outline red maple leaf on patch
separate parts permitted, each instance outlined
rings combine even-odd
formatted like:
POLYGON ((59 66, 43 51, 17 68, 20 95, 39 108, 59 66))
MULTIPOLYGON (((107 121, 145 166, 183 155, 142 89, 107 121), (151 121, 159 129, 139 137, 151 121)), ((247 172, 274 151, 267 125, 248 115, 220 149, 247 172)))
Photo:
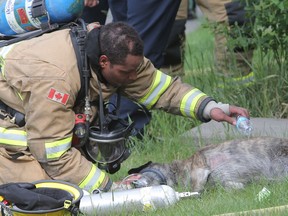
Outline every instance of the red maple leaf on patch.
POLYGON ((57 93, 55 96, 56 99, 59 100, 63 97, 62 96, 60 93, 57 93))

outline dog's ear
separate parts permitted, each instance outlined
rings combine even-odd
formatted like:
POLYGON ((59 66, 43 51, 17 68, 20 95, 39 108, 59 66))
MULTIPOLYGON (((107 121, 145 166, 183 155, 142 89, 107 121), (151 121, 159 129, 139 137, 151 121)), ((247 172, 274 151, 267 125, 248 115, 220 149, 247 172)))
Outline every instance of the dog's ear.
POLYGON ((152 165, 152 161, 150 161, 148 162, 143 165, 139 166, 140 167, 130 169, 128 172, 129 176, 131 174, 138 173, 145 168, 147 168, 151 163, 152 165))

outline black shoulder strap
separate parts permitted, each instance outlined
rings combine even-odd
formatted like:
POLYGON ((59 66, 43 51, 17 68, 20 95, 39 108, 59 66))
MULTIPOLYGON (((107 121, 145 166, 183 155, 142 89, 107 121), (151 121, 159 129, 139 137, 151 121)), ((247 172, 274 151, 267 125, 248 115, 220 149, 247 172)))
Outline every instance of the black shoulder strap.
POLYGON ((59 25, 56 23, 51 25, 50 24, 49 28, 36 30, 34 31, 25 33, 25 34, 13 36, 3 36, 3 40, 0 41, 0 48, 6 46, 16 43, 21 41, 26 40, 43 35, 45 33, 51 32, 55 30, 59 29, 59 25))
POLYGON ((71 27, 70 36, 71 36, 71 40, 73 45, 77 60, 78 69, 80 73, 81 84, 81 88, 79 92, 77 97, 77 101, 81 100, 82 99, 83 100, 88 93, 89 81, 91 74, 90 68, 84 45, 85 45, 85 41, 87 36, 87 31, 86 26, 83 20, 79 18, 78 22, 79 21, 81 25, 75 25, 71 27))

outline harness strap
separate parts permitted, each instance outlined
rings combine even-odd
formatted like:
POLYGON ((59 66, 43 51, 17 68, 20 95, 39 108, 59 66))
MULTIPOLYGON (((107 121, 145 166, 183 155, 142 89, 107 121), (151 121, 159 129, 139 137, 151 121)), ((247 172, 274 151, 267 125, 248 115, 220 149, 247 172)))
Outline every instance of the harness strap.
POLYGON ((25 124, 25 115, 23 113, 19 112, 16 110, 10 107, 0 100, 0 119, 4 120, 8 119, 11 123, 16 124, 20 127, 23 127, 25 124))
MULTIPOLYGON (((82 28, 86 25, 82 22, 82 26, 76 25, 77 26, 72 26, 71 29, 70 33, 71 39, 74 49, 77 60, 78 69, 80 73, 81 87, 77 97, 77 101, 78 101, 84 98, 88 93, 89 80, 91 75, 91 72, 89 67, 88 58, 87 58, 84 45, 85 45, 85 41, 87 36, 87 30, 84 28, 82 28)), ((84 20, 79 19, 80 23, 84 20)))

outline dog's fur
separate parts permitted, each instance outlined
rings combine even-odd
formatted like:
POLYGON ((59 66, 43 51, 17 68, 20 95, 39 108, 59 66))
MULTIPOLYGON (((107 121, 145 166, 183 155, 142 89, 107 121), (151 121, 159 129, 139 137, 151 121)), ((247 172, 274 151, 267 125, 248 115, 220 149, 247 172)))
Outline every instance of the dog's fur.
POLYGON ((203 148, 198 151, 189 158, 185 160, 178 160, 174 161, 170 164, 150 163, 141 167, 130 170, 129 173, 138 172, 142 172, 142 176, 138 181, 134 182, 137 187, 159 185, 163 179, 161 176, 166 178, 167 185, 172 186, 179 184, 189 188, 193 191, 201 192, 209 182, 213 185, 220 183, 225 189, 239 189, 244 188, 247 183, 263 179, 272 180, 281 180, 288 176, 288 139, 261 137, 252 139, 227 141, 218 145, 210 145, 203 148))

